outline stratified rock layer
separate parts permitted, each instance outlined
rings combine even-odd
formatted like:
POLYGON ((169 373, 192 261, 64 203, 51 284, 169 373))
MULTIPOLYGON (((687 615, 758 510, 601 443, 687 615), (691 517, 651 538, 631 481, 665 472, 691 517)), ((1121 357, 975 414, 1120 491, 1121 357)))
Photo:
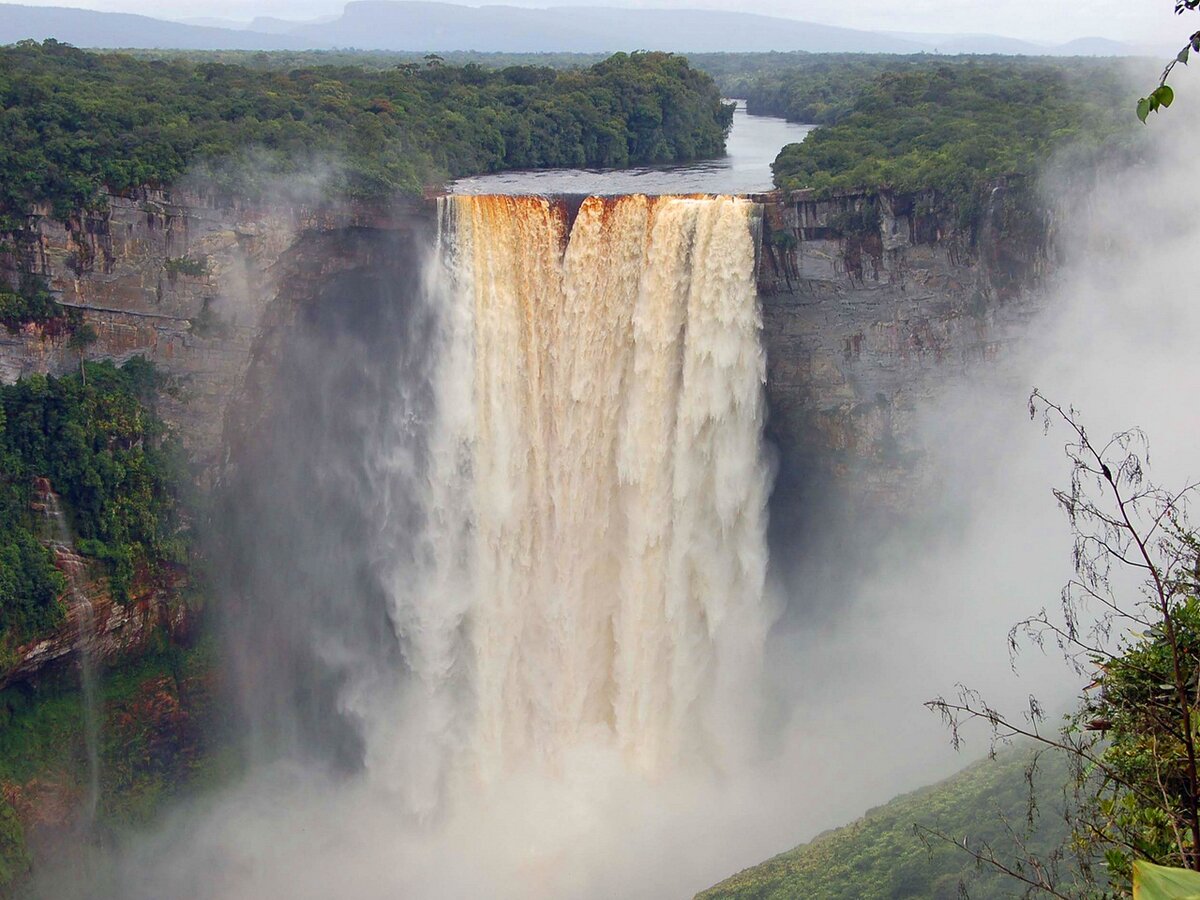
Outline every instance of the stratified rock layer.
POLYGON ((768 368, 769 436, 779 449, 780 467, 772 510, 776 530, 804 527, 805 510, 832 494, 843 512, 901 510, 923 483, 922 449, 914 430, 914 412, 952 385, 965 382, 1019 337, 1038 302, 1036 287, 1047 267, 1048 241, 1041 223, 1033 223, 1019 235, 1001 226, 1007 215, 1005 191, 998 187, 983 220, 964 226, 918 213, 919 198, 849 196, 818 200, 802 192, 767 203, 759 272, 768 368), (872 199, 879 225, 849 232, 843 223, 855 220, 872 199))

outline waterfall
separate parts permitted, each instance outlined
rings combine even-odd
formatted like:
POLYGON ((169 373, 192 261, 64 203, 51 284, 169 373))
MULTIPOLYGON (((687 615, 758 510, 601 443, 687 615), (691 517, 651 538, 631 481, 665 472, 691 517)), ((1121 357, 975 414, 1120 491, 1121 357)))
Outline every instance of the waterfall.
POLYGON ((765 365, 755 273, 759 205, 731 197, 633 197, 565 201, 531 197, 451 197, 440 200, 434 241, 414 232, 364 231, 367 265, 331 276, 262 350, 245 394, 262 412, 252 417, 219 489, 221 533, 212 569, 224 597, 231 680, 246 715, 250 764, 246 779, 128 859, 121 897, 379 896, 535 898, 683 896, 733 866, 733 829, 758 817, 760 783, 776 788, 776 769, 762 770, 758 707, 769 615, 765 598, 768 468, 762 445, 765 365))
POLYGON ((53 537, 51 546, 67 580, 70 608, 77 629, 76 644, 80 671, 83 712, 83 733, 88 761, 88 787, 83 809, 83 827, 88 830, 94 822, 99 800, 99 779, 100 771, 99 748, 100 726, 99 703, 99 677, 95 657, 95 617, 92 602, 81 586, 83 562, 74 551, 66 519, 57 494, 47 487, 44 491, 44 510, 51 527, 53 537))
POLYGON ((720 765, 750 725, 764 635, 765 521, 769 476, 761 451, 765 366, 754 277, 756 204, 735 198, 634 197, 585 199, 571 224, 566 205, 537 197, 452 197, 441 200, 439 257, 432 293, 442 321, 433 382, 437 413, 430 433, 419 551, 393 574, 392 615, 413 680, 404 711, 424 736, 408 739, 403 772, 437 780, 446 750, 486 783, 519 764, 553 768, 570 747, 594 741, 620 750, 633 768, 654 775, 685 759, 720 765))

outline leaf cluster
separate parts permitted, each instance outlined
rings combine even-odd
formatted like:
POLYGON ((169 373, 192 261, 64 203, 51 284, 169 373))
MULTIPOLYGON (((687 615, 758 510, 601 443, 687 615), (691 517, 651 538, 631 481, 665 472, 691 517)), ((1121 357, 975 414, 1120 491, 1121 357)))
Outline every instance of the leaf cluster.
MULTIPOLYGON (((1145 125, 1150 112, 1157 112, 1172 105, 1175 94, 1166 82, 1177 64, 1188 65, 1190 53, 1200 52, 1200 30, 1191 35, 1188 41, 1165 67, 1160 75, 1157 86, 1148 96, 1138 99, 1136 107, 1136 114, 1140 121, 1145 125)), ((1200 0, 1175 0, 1174 11, 1178 15, 1193 11, 1200 7, 1200 0)))
POLYGON ((46 324, 66 317, 66 310, 55 300, 43 278, 26 277, 21 279, 19 284, 15 287, 0 283, 0 325, 13 332, 28 323, 46 324))
MULTIPOLYGON (((1187 866, 1192 837, 1187 834, 1187 811, 1195 800, 1174 681, 1174 660, 1163 622, 1157 622, 1131 640, 1120 655, 1092 658, 1098 670, 1093 690, 1073 720, 1078 728, 1103 726, 1108 739, 1099 756, 1106 775, 1097 804, 1101 832, 1112 841, 1104 856, 1113 878, 1128 885, 1132 878, 1132 863, 1139 858, 1177 867, 1187 866)), ((1195 696, 1200 665, 1200 602, 1192 595, 1175 604, 1171 612, 1177 645, 1188 673, 1187 691, 1195 696)), ((1200 714, 1193 709, 1189 723, 1193 741, 1200 737, 1200 714)))

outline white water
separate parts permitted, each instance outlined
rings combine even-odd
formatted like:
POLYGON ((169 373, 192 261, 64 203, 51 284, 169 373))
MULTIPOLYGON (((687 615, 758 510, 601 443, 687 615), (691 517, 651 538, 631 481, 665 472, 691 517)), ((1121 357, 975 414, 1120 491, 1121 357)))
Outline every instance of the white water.
POLYGON ((418 810, 431 811, 448 774, 489 785, 520 766, 554 774, 572 749, 584 746, 618 749, 632 770, 660 776, 677 764, 722 765, 752 726, 754 686, 768 623, 763 601, 768 474, 760 450, 765 372, 754 278, 754 204, 731 198, 630 198, 585 201, 568 235, 565 208, 538 197, 452 197, 442 201, 442 261, 434 295, 446 318, 435 385, 438 413, 431 440, 421 553, 395 570, 393 616, 413 678, 395 722, 381 725, 369 750, 418 810))
MULTIPOLYGON (((757 204, 733 198, 630 197, 586 200, 572 223, 566 207, 538 197, 452 197, 442 200, 437 257, 393 350, 356 360, 356 343, 335 355, 397 391, 384 403, 336 394, 367 411, 345 469, 332 457, 317 471, 363 513, 367 538, 344 549, 354 562, 366 557, 384 589, 392 631, 378 647, 354 627, 353 610, 363 594, 300 596, 261 594, 287 614, 315 609, 313 657, 338 674, 334 728, 355 727, 366 757, 362 771, 333 780, 305 764, 265 764, 210 808, 184 810, 129 856, 109 897, 485 897, 509 900, 676 897, 717 880, 745 857, 735 838, 759 807, 731 788, 752 768, 763 650, 769 623, 764 593, 769 472, 762 453, 765 363, 754 275, 757 204)), ((344 565, 343 557, 303 543, 322 567, 344 565)), ((330 514, 312 532, 337 534, 337 505, 330 514)))

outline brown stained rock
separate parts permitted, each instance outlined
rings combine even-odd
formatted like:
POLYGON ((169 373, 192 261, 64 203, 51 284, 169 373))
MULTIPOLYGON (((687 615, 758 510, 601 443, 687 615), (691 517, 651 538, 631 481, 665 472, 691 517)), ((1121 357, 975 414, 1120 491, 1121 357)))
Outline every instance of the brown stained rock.
POLYGON ((171 676, 163 675, 144 681, 132 696, 111 710, 106 721, 106 730, 114 742, 123 748, 123 764, 128 764, 132 770, 141 771, 185 768, 201 755, 204 736, 202 718, 204 709, 211 697, 212 685, 208 679, 194 678, 179 686, 171 676))
MULTIPOLYGON (((73 548, 55 544, 55 566, 76 581, 92 608, 94 635, 91 651, 102 665, 144 651, 156 629, 161 628, 176 639, 186 639, 191 625, 191 612, 178 598, 187 580, 187 572, 179 567, 166 567, 152 577, 144 568, 136 572, 129 601, 116 603, 109 590, 108 580, 99 564, 76 553, 73 548)), ((36 675, 48 666, 69 664, 77 656, 80 631, 80 608, 61 599, 67 610, 66 618, 56 630, 16 648, 14 665, 0 672, 0 688, 36 675)))

